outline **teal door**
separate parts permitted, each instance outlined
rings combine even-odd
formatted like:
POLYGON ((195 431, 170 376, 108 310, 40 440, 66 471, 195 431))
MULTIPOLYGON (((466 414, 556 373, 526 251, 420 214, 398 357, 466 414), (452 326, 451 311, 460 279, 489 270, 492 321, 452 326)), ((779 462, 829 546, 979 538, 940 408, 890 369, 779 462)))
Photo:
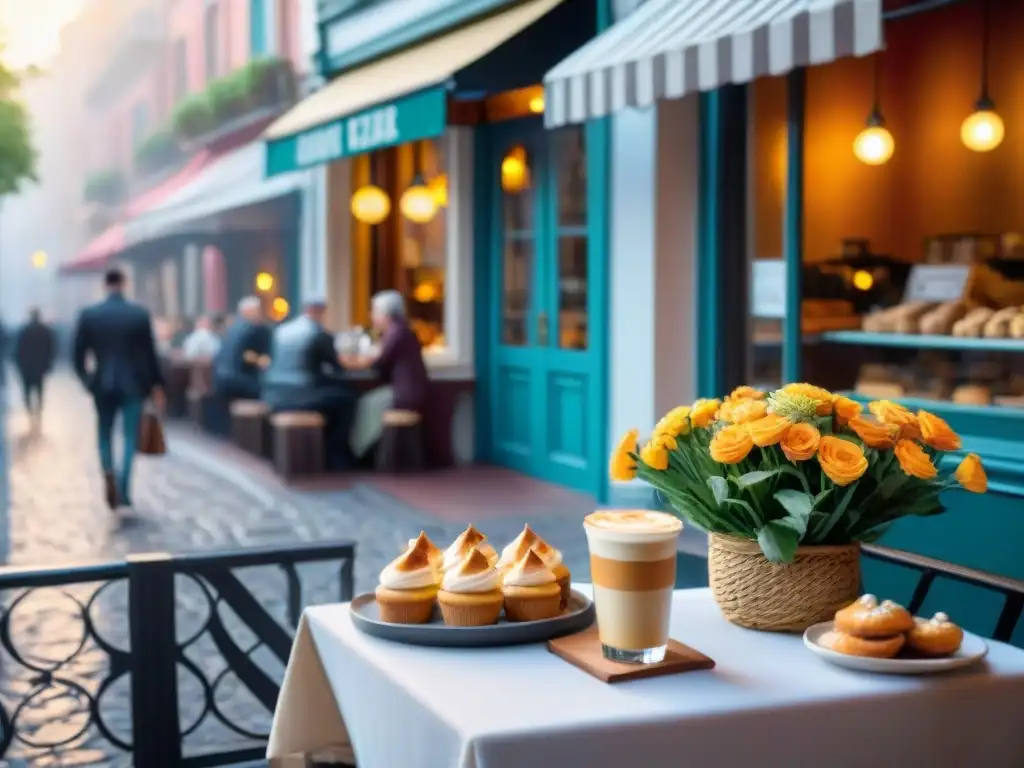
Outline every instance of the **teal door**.
POLYGON ((539 120, 522 120, 488 127, 480 161, 489 162, 488 178, 490 221, 488 264, 489 347, 487 356, 488 450, 490 460, 536 477, 598 494, 603 480, 602 440, 599 430, 604 399, 598 396, 599 358, 591 333, 593 318, 602 316, 589 280, 594 271, 587 224, 587 164, 584 128, 577 127, 545 132, 539 120))

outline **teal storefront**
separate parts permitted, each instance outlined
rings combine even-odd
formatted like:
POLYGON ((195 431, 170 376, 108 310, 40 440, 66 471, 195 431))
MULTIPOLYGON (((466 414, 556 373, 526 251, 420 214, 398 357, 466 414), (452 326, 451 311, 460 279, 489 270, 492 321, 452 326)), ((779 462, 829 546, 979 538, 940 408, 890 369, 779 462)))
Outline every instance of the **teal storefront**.
MULTIPOLYGON (((372 223, 355 222, 354 249, 358 249, 362 231, 374 266, 385 260, 388 249, 404 247, 416 226, 404 204, 408 184, 391 187, 374 176, 382 166, 402 165, 402 147, 438 144, 437 163, 418 149, 410 151, 416 173, 411 183, 442 191, 448 268, 434 271, 446 302, 458 289, 455 273, 472 276, 458 313, 445 309, 443 334, 450 348, 461 333, 471 340, 459 358, 471 360, 475 408, 475 459, 599 496, 606 492, 607 419, 607 280, 606 265, 607 137, 603 120, 550 132, 543 126, 544 96, 541 81, 547 69, 592 38, 603 21, 595 0, 444 3, 425 16, 404 0, 370 4, 393 15, 389 35, 342 49, 339 40, 359 38, 362 8, 321 19, 321 63, 331 81, 271 127, 265 136, 267 175, 351 160, 352 201, 372 184, 374 197, 388 200, 372 223)), ((367 276, 352 272, 354 291, 403 288, 374 267, 367 276)), ((406 302, 417 306, 422 290, 410 284, 406 302)), ((345 201, 334 200, 330 210, 348 209, 345 201)), ((432 361, 428 342, 424 343, 429 369, 432 361)))

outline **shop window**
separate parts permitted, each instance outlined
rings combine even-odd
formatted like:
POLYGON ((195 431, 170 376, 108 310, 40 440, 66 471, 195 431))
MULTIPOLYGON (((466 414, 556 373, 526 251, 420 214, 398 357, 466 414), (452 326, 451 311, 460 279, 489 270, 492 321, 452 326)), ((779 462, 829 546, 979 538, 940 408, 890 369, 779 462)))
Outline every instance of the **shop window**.
POLYGON ((583 127, 576 126, 552 132, 551 143, 557 201, 557 282, 558 312, 558 345, 570 349, 586 349, 588 345, 588 314, 587 309, 588 289, 587 184, 585 141, 583 127))
POLYGON ((502 303, 502 343, 511 346, 526 346, 528 342, 528 322, 533 304, 532 286, 536 264, 534 220, 535 214, 535 186, 530 177, 531 160, 523 147, 515 146, 509 149, 502 163, 501 176, 503 228, 502 303))

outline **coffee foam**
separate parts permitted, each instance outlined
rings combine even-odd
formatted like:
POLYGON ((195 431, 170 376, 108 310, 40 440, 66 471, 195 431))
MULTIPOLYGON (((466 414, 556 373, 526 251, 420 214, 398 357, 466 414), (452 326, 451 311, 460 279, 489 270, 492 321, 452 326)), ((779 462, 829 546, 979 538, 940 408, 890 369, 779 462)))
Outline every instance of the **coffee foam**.
POLYGON ((667 513, 643 510, 603 510, 592 513, 585 518, 585 526, 610 533, 628 536, 675 535, 683 528, 681 521, 667 513))

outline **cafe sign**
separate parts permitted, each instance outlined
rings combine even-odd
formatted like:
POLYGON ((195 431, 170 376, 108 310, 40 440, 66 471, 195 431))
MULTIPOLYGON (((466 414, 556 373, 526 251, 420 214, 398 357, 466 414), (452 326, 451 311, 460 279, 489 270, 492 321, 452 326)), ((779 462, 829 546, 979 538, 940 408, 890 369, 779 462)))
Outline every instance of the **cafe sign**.
POLYGON ((266 149, 266 176, 271 176, 317 166, 346 157, 357 155, 409 142, 443 135, 446 122, 446 91, 442 88, 434 88, 391 103, 383 104, 353 115, 342 117, 299 133, 267 141, 266 149))

